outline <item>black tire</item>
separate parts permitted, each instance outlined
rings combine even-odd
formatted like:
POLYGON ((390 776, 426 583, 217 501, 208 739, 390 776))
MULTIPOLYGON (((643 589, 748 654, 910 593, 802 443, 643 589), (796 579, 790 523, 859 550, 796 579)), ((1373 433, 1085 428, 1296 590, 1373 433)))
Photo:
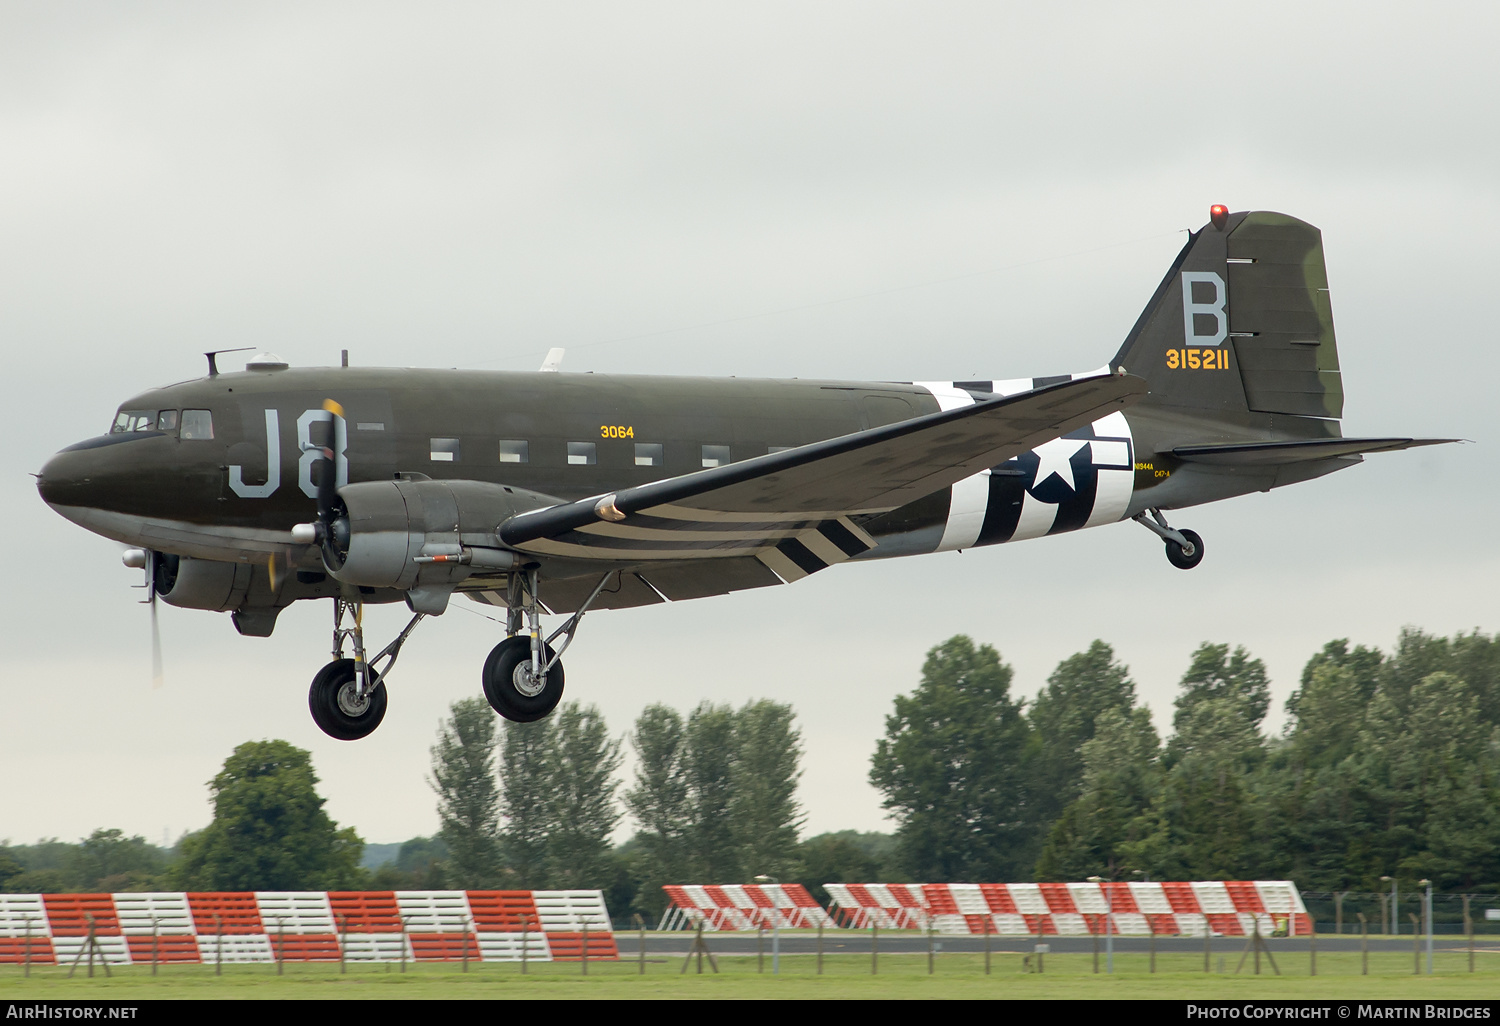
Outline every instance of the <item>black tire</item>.
POLYGON ((1190 530, 1179 531, 1193 548, 1192 554, 1185 553, 1182 546, 1170 539, 1165 542, 1166 554, 1168 559, 1174 567, 1184 570, 1189 570, 1200 564, 1204 555, 1204 546, 1201 537, 1196 533, 1190 530))
POLYGON ((344 658, 333 661, 323 667, 314 678, 309 691, 309 705, 312 717, 319 728, 333 738, 349 741, 365 738, 381 724, 387 708, 387 694, 383 681, 377 680, 376 687, 366 696, 361 709, 355 698, 357 678, 353 659, 344 658))
MULTIPOLYGON (((503 717, 516 722, 532 722, 547 716, 559 703, 564 689, 564 672, 560 661, 552 666, 541 689, 531 694, 526 679, 530 677, 531 646, 529 637, 517 635, 502 641, 490 653, 483 668, 482 679, 484 694, 494 710, 503 717)), ((550 660, 554 654, 551 646, 543 645, 543 660, 550 660)))

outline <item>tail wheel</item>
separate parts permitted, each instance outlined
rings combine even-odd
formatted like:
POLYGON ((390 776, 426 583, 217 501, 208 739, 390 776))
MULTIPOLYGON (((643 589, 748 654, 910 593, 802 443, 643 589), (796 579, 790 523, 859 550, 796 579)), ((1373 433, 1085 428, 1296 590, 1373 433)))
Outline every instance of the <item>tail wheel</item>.
POLYGON ((371 734, 382 722, 387 706, 387 694, 383 681, 378 680, 375 687, 361 697, 358 692, 359 682, 353 659, 344 658, 335 660, 324 666, 314 678, 309 691, 309 705, 312 717, 319 728, 330 736, 340 740, 358 740, 371 734))
POLYGON ((1191 530, 1181 530, 1180 534, 1193 548, 1189 551, 1175 541, 1170 539, 1165 542, 1166 556, 1173 566, 1179 569, 1188 570, 1197 566, 1203 560, 1204 546, 1201 537, 1191 530))
MULTIPOLYGON (((542 718, 552 711, 561 699, 564 687, 563 665, 557 661, 540 681, 533 676, 531 661, 531 642, 529 637, 515 635, 497 645, 486 660, 482 674, 484 694, 494 710, 503 717, 516 722, 531 722, 542 718)), ((544 662, 552 660, 554 653, 552 647, 543 644, 542 657, 544 662)))

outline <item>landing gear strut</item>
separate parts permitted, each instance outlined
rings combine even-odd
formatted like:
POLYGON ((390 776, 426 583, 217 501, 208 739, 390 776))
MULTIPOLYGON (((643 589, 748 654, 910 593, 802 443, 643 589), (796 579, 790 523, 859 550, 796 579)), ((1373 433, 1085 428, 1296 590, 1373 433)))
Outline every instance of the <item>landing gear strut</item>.
POLYGON ((1154 508, 1136 515, 1132 519, 1164 539, 1167 558, 1175 568, 1186 570, 1194 568, 1202 561, 1204 553, 1204 543, 1198 534, 1190 530, 1179 530, 1171 528, 1159 509, 1154 508))
POLYGON ((509 636, 492 650, 484 665, 481 681, 485 695, 494 710, 502 716, 515 722, 532 722, 549 714, 560 701, 564 687, 564 673, 560 658, 573 639, 583 616, 600 594, 612 574, 605 574, 582 605, 559 629, 543 640, 540 626, 539 576, 535 568, 511 574, 507 590, 507 629, 509 636), (551 644, 561 637, 563 642, 555 651, 551 644), (528 633, 521 635, 523 617, 528 633))
POLYGON ((425 614, 417 613, 394 641, 371 660, 366 661, 362 625, 362 604, 336 598, 332 662, 324 666, 313 679, 309 693, 310 712, 317 726, 330 736, 342 740, 356 740, 367 736, 379 726, 386 711, 387 697, 384 679, 394 665, 402 646, 425 614), (345 641, 353 642, 354 659, 343 657, 345 641))

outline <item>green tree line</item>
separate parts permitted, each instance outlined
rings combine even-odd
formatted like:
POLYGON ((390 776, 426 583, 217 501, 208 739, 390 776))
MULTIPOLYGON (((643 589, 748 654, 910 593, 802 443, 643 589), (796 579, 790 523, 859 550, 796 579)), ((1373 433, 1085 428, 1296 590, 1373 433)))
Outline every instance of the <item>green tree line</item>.
POLYGON ((1030 705, 1011 696, 1012 673, 994 649, 957 636, 930 651, 917 690, 897 699, 869 775, 896 821, 893 870, 926 881, 1130 879, 1291 879, 1310 890, 1380 890, 1383 876, 1411 882, 1424 877, 1451 891, 1500 887, 1500 639, 1477 632, 1444 639, 1407 628, 1389 655, 1337 639, 1310 658, 1287 705, 1288 725, 1274 736, 1263 729, 1271 692, 1264 665, 1243 648, 1205 642, 1193 654, 1175 699, 1171 735, 1161 740, 1129 674, 1101 640, 1061 662, 1030 705))

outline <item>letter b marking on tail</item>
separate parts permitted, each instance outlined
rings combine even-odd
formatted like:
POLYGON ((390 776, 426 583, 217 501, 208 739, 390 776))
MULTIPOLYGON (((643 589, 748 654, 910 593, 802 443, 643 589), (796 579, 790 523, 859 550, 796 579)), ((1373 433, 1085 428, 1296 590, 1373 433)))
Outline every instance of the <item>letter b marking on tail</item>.
POLYGON ((1183 271, 1181 275, 1185 346, 1217 346, 1227 338, 1227 284, 1217 272, 1193 272, 1183 271), (1214 328, 1212 334, 1204 334, 1194 329, 1204 322, 1198 318, 1213 318, 1214 328), (1195 284, 1198 298, 1212 289, 1212 299, 1202 302, 1195 301, 1195 284))

